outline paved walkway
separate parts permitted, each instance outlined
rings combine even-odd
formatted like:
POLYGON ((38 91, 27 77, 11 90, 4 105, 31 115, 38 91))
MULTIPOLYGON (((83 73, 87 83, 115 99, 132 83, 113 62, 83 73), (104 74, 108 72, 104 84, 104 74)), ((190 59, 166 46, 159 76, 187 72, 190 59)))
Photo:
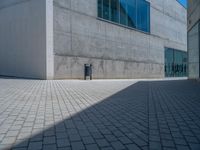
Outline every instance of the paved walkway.
POLYGON ((54 149, 65 150, 71 149, 74 150, 84 149, 91 150, 124 150, 128 149, 133 150, 144 150, 148 149, 153 150, 171 150, 175 149, 182 150, 200 150, 200 83, 192 81, 144 81, 136 82, 135 80, 117 81, 47 81, 16 79, 0 79, 0 149, 31 150, 43 149, 48 150, 54 149))

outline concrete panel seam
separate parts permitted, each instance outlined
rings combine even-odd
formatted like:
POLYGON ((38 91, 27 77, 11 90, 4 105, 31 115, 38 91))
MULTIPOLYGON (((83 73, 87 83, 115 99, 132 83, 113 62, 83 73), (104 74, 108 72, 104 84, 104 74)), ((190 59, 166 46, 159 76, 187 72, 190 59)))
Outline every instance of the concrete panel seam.
POLYGON ((94 57, 88 56, 90 57, 84 56, 70 55, 63 55, 55 53, 54 54, 55 56, 66 57, 70 57, 85 58, 97 59, 102 60, 111 60, 115 61, 128 62, 142 63, 145 64, 153 64, 164 65, 164 63, 158 63, 150 60, 148 61, 144 61, 130 60, 119 59, 107 58, 103 57, 103 58, 98 57, 94 57))

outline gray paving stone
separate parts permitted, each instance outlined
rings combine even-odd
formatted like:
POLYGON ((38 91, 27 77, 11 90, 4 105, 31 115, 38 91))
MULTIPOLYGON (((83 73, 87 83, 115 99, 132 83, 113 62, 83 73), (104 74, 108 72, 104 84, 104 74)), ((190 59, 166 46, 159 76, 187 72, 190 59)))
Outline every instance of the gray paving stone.
POLYGON ((115 150, 111 147, 103 147, 105 148, 101 148, 101 150, 115 150))
POLYGON ((122 142, 122 144, 126 145, 124 144, 129 144, 133 143, 130 139, 124 136, 124 137, 117 138, 122 142))
POLYGON ((107 147, 111 145, 104 139, 97 139, 96 142, 97 143, 99 147, 107 147))
POLYGON ((121 150, 126 149, 122 143, 118 141, 114 142, 111 142, 112 147, 116 150, 121 150))
POLYGON ((70 143, 68 139, 57 139, 57 143, 56 141, 58 147, 60 148, 61 147, 66 147, 70 146, 70 143))
POLYGON ((27 148, 29 143, 29 141, 27 140, 16 140, 16 143, 15 143, 13 148, 25 148, 23 147, 27 148))
POLYGON ((28 150, 41 150, 42 148, 42 142, 30 142, 28 148, 28 150))
POLYGON ((4 137, 1 143, 2 144, 6 144, 4 145, 9 144, 15 143, 16 139, 16 137, 5 137, 5 139, 4 137))
POLYGON ((165 147, 171 147, 171 148, 175 147, 175 145, 173 141, 171 140, 162 140, 162 145, 165 147))
POLYGON ((127 149, 130 150, 142 150, 135 144, 130 144, 126 145, 127 149))
POLYGON ((160 136, 158 136, 150 135, 149 138, 150 141, 156 142, 160 142, 160 136))
POLYGON ((64 147, 62 148, 58 148, 58 150, 72 150, 71 147, 64 147))
POLYGON ((82 142, 71 142, 72 150, 81 150, 85 149, 85 147, 82 142))
POLYGON ((90 145, 86 145, 86 149, 89 150, 99 150, 99 148, 97 144, 88 144, 90 145))
POLYGON ((185 139, 181 138, 175 138, 174 140, 176 145, 187 145, 187 143, 185 139))
POLYGON ((162 149, 162 146, 160 142, 150 142, 149 144, 149 148, 153 150, 158 150, 162 149))
POLYGON ((192 150, 199 150, 200 148, 200 144, 194 144, 193 143, 189 144, 189 145, 191 149, 192 150))
POLYGON ((88 136, 90 137, 82 137, 83 142, 85 145, 90 144, 94 144, 95 142, 95 141, 92 137, 88 136))
POLYGON ((66 81, 62 80, 56 81, 25 80, 13 79, 0 79, 0 149, 13 145, 13 149, 79 149, 85 149, 89 148, 106 150, 113 149, 139 149, 143 150, 150 149, 194 149, 200 149, 200 130, 199 126, 200 122, 200 103, 199 99, 200 95, 200 84, 193 81, 146 81, 136 82, 135 80, 119 81, 66 81))
POLYGON ((177 145, 177 150, 189 150, 191 149, 187 146, 177 145))
POLYGON ((57 150, 56 144, 52 144, 50 145, 43 145, 43 148, 41 149, 46 150, 57 150))
POLYGON ((22 148, 18 147, 20 148, 13 148, 13 150, 27 150, 27 148, 22 148))
POLYGON ((56 142, 56 138, 53 136, 49 137, 44 137, 43 142, 43 144, 55 144, 56 142))
POLYGON ((197 138, 196 137, 186 136, 185 137, 187 142, 190 143, 197 143, 198 145, 199 142, 197 138))
POLYGON ((110 142, 117 141, 118 139, 113 135, 105 135, 106 140, 110 142))
POLYGON ((71 142, 80 141, 81 139, 81 137, 77 134, 72 134, 74 135, 69 135, 69 139, 71 142))
POLYGON ((6 136, 12 137, 16 137, 18 135, 19 131, 8 131, 6 136))

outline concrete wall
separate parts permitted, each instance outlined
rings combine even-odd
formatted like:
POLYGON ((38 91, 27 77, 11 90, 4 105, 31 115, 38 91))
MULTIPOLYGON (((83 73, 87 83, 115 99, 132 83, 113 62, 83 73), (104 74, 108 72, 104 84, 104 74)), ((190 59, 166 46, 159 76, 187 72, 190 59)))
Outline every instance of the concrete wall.
POLYGON ((200 77, 199 68, 200 68, 199 64, 200 60, 200 1, 198 0, 189 0, 188 13, 188 47, 189 65, 189 78, 195 79, 200 77))
POLYGON ((93 64, 93 78, 160 78, 164 77, 164 47, 170 47, 186 51, 187 47, 186 34, 187 36, 186 23, 186 9, 176 1, 172 0, 150 0, 151 6, 151 35, 145 34, 139 31, 133 30, 116 25, 97 19, 97 0, 54 0, 54 70, 55 78, 78 78, 82 79, 84 75, 84 64, 89 63, 93 64))
POLYGON ((198 24, 196 24, 188 33, 188 52, 189 60, 188 58, 189 66, 189 78, 193 79, 195 78, 199 78, 199 55, 200 57, 199 51, 200 49, 199 44, 200 38, 199 40, 200 34, 200 23, 198 24))
MULTIPOLYGON (((1 0, 0 3, 0 75, 14 76, 21 77, 36 78, 45 79, 53 77, 53 66, 49 63, 52 66, 47 66, 48 61, 52 60, 53 53, 53 42, 51 42, 51 38, 52 40, 54 35, 49 32, 53 30, 53 21, 52 23, 52 29, 50 24, 46 29, 47 19, 47 15, 53 2, 51 2, 48 6, 46 0, 1 0), (50 44, 49 48, 46 44, 50 44)), ((52 21, 53 19, 53 13, 51 8, 52 16, 52 21)))
POLYGON ((188 0, 188 31, 192 29, 191 28, 200 20, 200 0, 188 0))
POLYGON ((175 48, 180 50, 187 51, 187 12, 185 8, 175 0, 149 0, 151 4, 151 34, 154 35, 159 36, 163 41, 164 39, 164 46, 169 47, 175 48))

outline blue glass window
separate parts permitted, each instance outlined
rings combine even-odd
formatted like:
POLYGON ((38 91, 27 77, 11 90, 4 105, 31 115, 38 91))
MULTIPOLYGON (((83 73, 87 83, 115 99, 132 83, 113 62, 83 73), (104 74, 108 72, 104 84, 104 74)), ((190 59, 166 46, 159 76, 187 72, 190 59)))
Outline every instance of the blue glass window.
POLYGON ((131 27, 136 28, 136 0, 131 0, 127 1, 127 7, 128 21, 128 26, 131 27))
POLYGON ((126 0, 120 0, 120 23, 124 25, 127 25, 127 12, 126 14, 127 10, 127 5, 126 0))
POLYGON ((111 21, 118 23, 119 23, 119 17, 120 19, 119 14, 119 9, 120 11, 119 6, 119 1, 117 0, 112 0, 110 4, 111 6, 111 21))
POLYGON ((149 32, 150 29, 149 28, 150 25, 148 24, 150 23, 148 14, 150 14, 149 3, 145 1, 141 0, 138 0, 137 3, 137 29, 144 31, 149 32))
POLYGON ((110 20, 110 4, 109 0, 103 0, 103 18, 107 20, 110 20))
POLYGON ((187 76, 187 52, 184 52, 182 51, 169 48, 166 48, 165 51, 165 76, 168 77, 182 77, 187 76))
POLYGON ((107 20, 127 26, 133 28, 146 32, 150 32, 150 3, 145 0, 98 0, 98 17, 107 20))
POLYGON ((103 1, 102 0, 98 0, 98 17, 102 18, 103 8, 103 1))

